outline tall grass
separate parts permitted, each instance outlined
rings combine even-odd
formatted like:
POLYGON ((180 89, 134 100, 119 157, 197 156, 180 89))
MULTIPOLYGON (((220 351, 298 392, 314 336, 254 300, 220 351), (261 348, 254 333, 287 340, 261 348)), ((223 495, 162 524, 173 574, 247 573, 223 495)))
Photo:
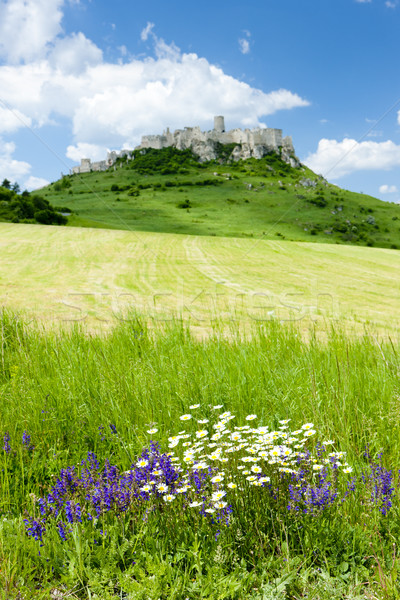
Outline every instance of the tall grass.
POLYGON ((168 452, 168 438, 182 427, 179 418, 191 404, 210 405, 220 404, 242 423, 250 412, 258 415, 258 424, 276 428, 280 419, 291 419, 295 427, 311 421, 321 438, 332 439, 359 473, 364 467, 366 446, 372 461, 381 452, 383 468, 397 470, 400 466, 399 418, 400 414, 399 347, 389 340, 381 341, 369 334, 353 339, 332 328, 327 340, 319 341, 314 334, 306 343, 295 329, 272 322, 254 329, 251 337, 236 330, 227 338, 217 332, 204 340, 196 339, 181 321, 153 330, 138 320, 123 324, 105 336, 91 334, 83 329, 56 332, 42 331, 37 323, 26 324, 13 314, 3 312, 0 324, 0 432, 11 448, 0 455, 0 513, 3 519, 0 529, 1 580, 5 598, 47 597, 53 587, 73 591, 80 597, 171 598, 284 598, 318 589, 318 598, 365 597, 363 589, 382 598, 396 597, 398 561, 390 512, 383 524, 380 516, 372 518, 362 503, 334 517, 330 530, 324 520, 312 532, 314 543, 304 537, 296 551, 281 527, 279 544, 265 537, 263 549, 241 526, 216 541, 213 535, 190 524, 178 533, 168 520, 131 525, 131 535, 109 522, 111 546, 96 547, 74 526, 73 538, 62 548, 54 533, 39 554, 39 544, 25 535, 24 512, 34 513, 36 499, 46 495, 64 467, 78 465, 93 451, 102 465, 107 458, 122 471, 128 470, 149 441, 148 429, 155 425, 162 450, 168 452), (143 551, 133 567, 132 553, 143 551), (23 434, 31 436, 30 445, 22 442, 23 434), (352 552, 343 552, 344 545, 352 543, 352 552), (324 555, 323 540, 331 553, 324 555), (368 521, 371 527, 357 528, 368 521))

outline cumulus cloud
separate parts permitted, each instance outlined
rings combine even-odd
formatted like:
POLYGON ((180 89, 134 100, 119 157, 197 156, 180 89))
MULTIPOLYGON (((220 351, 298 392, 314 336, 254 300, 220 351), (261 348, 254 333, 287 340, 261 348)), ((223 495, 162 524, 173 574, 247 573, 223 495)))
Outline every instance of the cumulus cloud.
POLYGON ((228 75, 221 69, 195 54, 182 54, 174 44, 167 45, 162 39, 155 38, 155 58, 131 59, 123 64, 114 64, 102 62, 100 50, 81 34, 64 39, 49 52, 47 59, 26 64, 0 67, 0 88, 8 103, 38 124, 48 123, 59 114, 71 120, 76 144, 82 143, 106 146, 136 145, 144 133, 159 133, 165 126, 180 127, 195 124, 211 129, 213 114, 225 114, 227 126, 258 126, 261 118, 281 110, 307 106, 309 102, 289 90, 282 89, 266 93, 228 75), (86 62, 78 60, 88 50, 86 62))
POLYGON ((105 160, 107 150, 105 146, 101 146, 93 144, 81 143, 74 145, 76 146, 71 145, 67 147, 66 156, 72 160, 76 162, 80 162, 81 158, 89 158, 93 161, 105 160))
POLYGON ((0 56, 4 58, 11 63, 25 62, 41 58, 45 55, 47 44, 55 39, 57 35, 61 33, 62 7, 64 0, 0 0, 0 56))
POLYGON ((26 162, 16 160, 12 157, 16 148, 14 143, 10 142, 5 142, 0 137, 0 182, 5 178, 13 182, 17 181, 21 182, 31 170, 31 165, 26 162))
POLYGON ((303 161, 306 165, 314 171, 323 175, 331 179, 337 179, 356 171, 363 170, 388 170, 394 167, 400 166, 400 146, 389 140, 384 142, 377 142, 369 141, 357 142, 356 140, 346 138, 340 142, 330 139, 321 139, 316 152, 307 156, 303 161))
MULTIPOLYGON (((193 53, 182 53, 174 43, 168 43, 154 34, 154 23, 148 23, 141 33, 142 41, 151 40, 154 56, 131 57, 126 48, 121 48, 122 57, 117 64, 105 61, 101 49, 81 32, 65 35, 61 27, 63 5, 68 0, 0 0, 0 55, 5 61, 0 66, 0 91, 5 104, 0 106, 0 134, 7 135, 26 125, 33 128, 61 123, 70 125, 72 137, 66 156, 76 162, 83 156, 96 160, 104 158, 107 147, 135 147, 144 133, 160 133, 167 125, 173 129, 195 124, 204 129, 211 129, 214 115, 223 113, 228 127, 247 126, 263 126, 265 118, 278 111, 308 106, 309 102, 292 91, 284 89, 265 92, 226 74, 222 69, 193 53)), ((14 161, 13 172, 3 175, 8 177, 29 175, 29 163, 14 161)), ((11 161, 15 148, 9 149, 7 154, 11 161)), ((251 33, 245 30, 243 38, 246 42, 251 33)))
POLYGON ((379 187, 379 192, 382 194, 388 194, 397 193, 398 191, 397 187, 394 185, 390 185, 384 184, 379 187))
POLYGON ((397 1, 394 1, 388 0, 385 2, 385 6, 392 9, 396 8, 397 4, 397 1))
POLYGON ((31 127, 32 120, 26 115, 16 109, 12 110, 6 106, 2 106, 0 103, 0 134, 2 134, 14 132, 23 127, 31 127))
POLYGON ((93 66, 102 62, 103 53, 93 42, 87 39, 82 32, 66 37, 62 38, 56 41, 49 55, 49 63, 52 68, 60 71, 65 74, 72 73, 79 74, 86 70, 89 66, 93 66))
POLYGON ((37 190, 42 188, 51 183, 47 180, 43 178, 32 176, 30 176, 25 182, 24 187, 29 191, 37 190))

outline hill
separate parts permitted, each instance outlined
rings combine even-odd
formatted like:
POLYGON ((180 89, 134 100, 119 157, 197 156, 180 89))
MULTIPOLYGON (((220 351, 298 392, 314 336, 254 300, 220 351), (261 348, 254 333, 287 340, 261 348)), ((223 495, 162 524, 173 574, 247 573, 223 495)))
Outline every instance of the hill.
POLYGON ((69 207, 73 213, 69 220, 69 225, 144 231, 232 237, 247 237, 361 245, 394 248, 400 247, 400 207, 365 195, 347 191, 328 183, 303 165, 292 167, 283 161, 278 153, 272 153, 259 160, 253 158, 236 162, 227 161, 233 148, 220 144, 219 159, 200 164, 190 150, 181 151, 173 148, 158 150, 151 149, 135 151, 133 160, 119 159, 114 167, 107 171, 67 176, 43 189, 39 192, 56 207, 69 207))

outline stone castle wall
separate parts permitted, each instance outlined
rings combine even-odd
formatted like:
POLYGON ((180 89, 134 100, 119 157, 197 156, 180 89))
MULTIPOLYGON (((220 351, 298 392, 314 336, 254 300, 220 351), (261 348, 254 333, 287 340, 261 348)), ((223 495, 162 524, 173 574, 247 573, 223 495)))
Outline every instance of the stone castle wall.
MULTIPOLYGON (((269 128, 242 129, 238 128, 233 130, 225 131, 224 116, 215 116, 214 121, 214 129, 206 132, 201 131, 199 127, 187 127, 171 132, 168 127, 161 135, 146 135, 142 137, 141 144, 134 149, 138 150, 147 148, 162 149, 168 147, 174 147, 181 150, 190 149, 197 155, 202 162, 217 158, 217 144, 237 144, 237 148, 232 151, 232 158, 236 160, 250 158, 261 158, 271 151, 280 151, 283 160, 295 166, 299 163, 294 156, 294 149, 291 136, 282 137, 282 130, 269 128)), ((119 152, 113 151, 108 153, 106 160, 92 163, 88 158, 81 159, 81 165, 72 168, 72 173, 86 173, 92 171, 104 171, 114 164, 118 158, 125 157, 132 158, 133 151, 125 149, 119 152)))

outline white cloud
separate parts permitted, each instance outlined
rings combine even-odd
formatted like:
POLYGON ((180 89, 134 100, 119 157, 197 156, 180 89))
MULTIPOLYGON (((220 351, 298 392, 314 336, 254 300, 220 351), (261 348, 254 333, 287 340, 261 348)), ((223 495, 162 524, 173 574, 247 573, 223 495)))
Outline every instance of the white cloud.
POLYGON ((19 129, 27 126, 30 127, 32 122, 30 118, 16 109, 12 110, 0 104, 0 134, 15 132, 19 129))
POLYGON ((400 146, 389 140, 385 142, 377 142, 369 141, 357 142, 356 140, 345 138, 341 143, 336 140, 321 139, 316 152, 307 156, 303 162, 314 171, 323 175, 331 179, 337 179, 356 171, 363 170, 387 170, 400 165, 400 146))
POLYGON ((50 183, 49 181, 43 178, 32 176, 31 176, 25 181, 24 188, 25 188, 29 191, 37 190, 42 188, 50 183))
POLYGON ((247 54, 250 53, 250 44, 248 40, 243 38, 242 38, 238 40, 239 44, 239 48, 241 53, 243 54, 247 54))
POLYGON ((396 8, 397 4, 397 1, 392 1, 388 0, 385 2, 385 6, 392 9, 396 8))
POLYGON ((89 158, 93 161, 105 160, 107 151, 106 147, 93 144, 79 143, 75 146, 71 145, 67 147, 66 156, 72 160, 80 163, 81 158, 89 158))
POLYGON ((31 171, 31 165, 26 162, 16 160, 12 157, 15 151, 15 144, 11 142, 6 143, 0 137, 0 182, 5 178, 13 182, 17 181, 21 183, 21 181, 31 171))
MULTIPOLYGON (((228 127, 261 125, 265 117, 278 111, 308 106, 309 102, 287 89, 264 92, 228 75, 220 68, 195 54, 184 54, 174 43, 168 44, 153 33, 154 23, 148 23, 141 33, 142 41, 151 38, 155 56, 140 58, 127 57, 117 64, 105 62, 101 50, 82 33, 62 35, 61 25, 63 0, 0 0, 0 54, 9 62, 0 66, 0 87, 2 98, 12 109, 13 113, 0 108, 0 133, 11 133, 25 123, 32 128, 56 124, 60 117, 70 124, 74 138, 67 150, 67 156, 76 161, 85 156, 94 160, 103 158, 107 147, 132 147, 138 144, 143 133, 160 133, 166 126, 181 128, 187 125, 198 125, 205 129, 211 129, 214 114, 224 114, 228 127)), ((29 170, 27 163, 21 163, 20 168, 29 170)))
POLYGON ((148 22, 146 26, 141 32, 141 39, 142 41, 146 41, 151 33, 155 25, 154 23, 148 22))
POLYGON ((373 1, 371 0, 354 0, 358 3, 370 3, 373 1))
POLYGON ((100 63, 100 51, 81 34, 66 39, 49 52, 47 60, 36 61, 26 65, 0 66, 0 88, 6 101, 37 124, 50 123, 58 114, 71 120, 76 144, 85 143, 104 146, 133 145, 140 141, 140 136, 146 133, 158 133, 167 126, 176 127, 197 124, 207 129, 212 127, 213 114, 225 114, 227 126, 257 126, 262 118, 281 110, 307 106, 308 102, 293 92, 283 89, 266 93, 228 75, 221 69, 195 54, 182 54, 174 44, 168 45, 162 40, 155 39, 156 58, 133 59, 123 64, 100 63), (88 47, 91 64, 85 64, 82 71, 79 56, 88 47), (59 62, 53 59, 58 52, 59 62))
POLYGON ((388 194, 397 193, 398 191, 397 187, 394 185, 388 185, 384 184, 379 187, 379 192, 382 194, 388 194))
POLYGON ((57 35, 61 33, 62 7, 64 0, 0 0, 0 56, 5 58, 11 63, 17 63, 42 58, 45 54, 47 44, 55 39, 57 35))
POLYGON ((102 62, 102 51, 91 41, 85 37, 83 33, 79 33, 57 40, 49 55, 49 63, 52 68, 65 74, 70 73, 78 74, 83 72, 90 66, 94 66, 102 62))

